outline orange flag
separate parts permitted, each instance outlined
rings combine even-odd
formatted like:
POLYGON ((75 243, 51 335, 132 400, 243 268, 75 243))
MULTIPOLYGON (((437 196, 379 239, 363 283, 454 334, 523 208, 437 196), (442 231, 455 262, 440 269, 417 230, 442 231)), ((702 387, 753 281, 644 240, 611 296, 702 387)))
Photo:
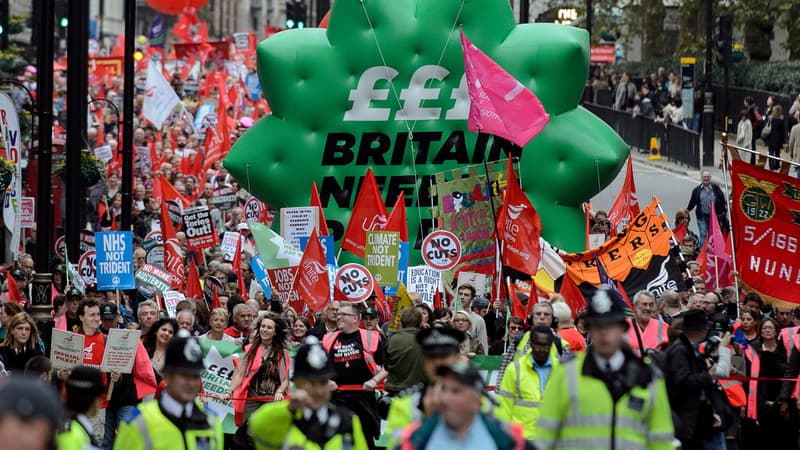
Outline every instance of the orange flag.
POLYGON ((347 250, 363 259, 365 253, 366 231, 383 230, 388 220, 388 216, 385 205, 379 191, 374 174, 370 168, 367 173, 357 196, 353 210, 342 240, 341 248, 347 250))
POLYGON ((319 241, 316 230, 313 230, 298 267, 297 273, 294 280, 293 288, 306 303, 310 309, 315 313, 322 311, 329 302, 330 286, 323 248, 319 241))

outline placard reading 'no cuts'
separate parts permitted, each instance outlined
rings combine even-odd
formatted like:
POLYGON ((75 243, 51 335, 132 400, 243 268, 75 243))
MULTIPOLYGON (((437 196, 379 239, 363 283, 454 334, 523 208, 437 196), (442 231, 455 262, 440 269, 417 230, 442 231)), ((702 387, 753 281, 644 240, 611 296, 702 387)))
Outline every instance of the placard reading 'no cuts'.
POLYGON ((372 295, 374 282, 371 273, 363 266, 352 262, 341 267, 337 272, 335 278, 335 284, 339 291, 344 295, 344 299, 351 302, 358 303, 365 301, 372 295))
POLYGON ((79 274, 86 284, 96 284, 97 280, 96 275, 96 267, 95 263, 96 259, 96 252, 92 250, 85 253, 80 257, 78 265, 79 274))
POLYGON ((129 231, 121 231, 117 232, 97 232, 97 243, 96 266, 98 290, 134 289, 135 285, 133 261, 133 234, 129 231))
POLYGON ((461 245, 459 239, 451 232, 444 230, 438 230, 432 232, 426 236, 422 243, 421 248, 422 257, 426 264, 435 269, 442 271, 449 270, 457 265, 461 257, 461 245))

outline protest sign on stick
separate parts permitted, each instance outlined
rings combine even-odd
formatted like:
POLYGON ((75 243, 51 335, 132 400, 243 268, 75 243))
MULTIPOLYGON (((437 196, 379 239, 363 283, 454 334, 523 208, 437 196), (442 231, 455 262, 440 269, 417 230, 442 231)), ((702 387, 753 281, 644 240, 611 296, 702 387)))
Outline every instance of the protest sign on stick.
POLYGON ((80 334, 64 331, 57 329, 53 329, 51 341, 51 355, 50 357, 53 368, 58 370, 63 369, 70 369, 82 363, 85 337, 80 334))

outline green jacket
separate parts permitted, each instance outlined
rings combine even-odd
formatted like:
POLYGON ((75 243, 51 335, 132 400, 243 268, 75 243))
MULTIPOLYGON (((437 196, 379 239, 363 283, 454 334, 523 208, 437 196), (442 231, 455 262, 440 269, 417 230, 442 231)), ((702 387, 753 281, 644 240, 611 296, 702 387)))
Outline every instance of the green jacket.
POLYGON ((389 374, 385 384, 385 389, 391 393, 401 391, 424 381, 425 377, 422 365, 422 354, 420 346, 416 342, 416 336, 419 330, 415 328, 404 328, 390 337, 387 343, 385 367, 389 374))
POLYGON ((329 406, 329 415, 325 429, 316 431, 322 431, 327 440, 321 445, 308 437, 299 426, 302 421, 302 411, 297 411, 293 414, 288 410, 288 401, 284 401, 264 404, 249 417, 249 432, 255 445, 256 450, 279 450, 284 448, 314 450, 367 450, 368 446, 361 427, 358 417, 345 408, 329 406))
POLYGON ((224 435, 221 423, 218 418, 211 413, 206 411, 200 403, 195 400, 193 418, 193 425, 199 425, 195 419, 204 420, 203 427, 184 427, 184 432, 169 418, 163 413, 157 400, 153 400, 141 404, 136 408, 128 419, 120 424, 118 434, 114 444, 113 450, 224 450, 224 435))

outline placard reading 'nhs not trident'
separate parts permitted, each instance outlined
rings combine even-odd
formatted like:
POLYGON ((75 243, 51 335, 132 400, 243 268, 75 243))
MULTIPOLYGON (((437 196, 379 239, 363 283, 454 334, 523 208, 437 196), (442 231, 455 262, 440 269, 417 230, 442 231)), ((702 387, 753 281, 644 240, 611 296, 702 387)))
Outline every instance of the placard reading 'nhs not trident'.
POLYGON ((99 232, 96 236, 96 270, 98 290, 134 289, 135 287, 133 260, 133 254, 132 231, 120 231, 118 232, 99 232))

